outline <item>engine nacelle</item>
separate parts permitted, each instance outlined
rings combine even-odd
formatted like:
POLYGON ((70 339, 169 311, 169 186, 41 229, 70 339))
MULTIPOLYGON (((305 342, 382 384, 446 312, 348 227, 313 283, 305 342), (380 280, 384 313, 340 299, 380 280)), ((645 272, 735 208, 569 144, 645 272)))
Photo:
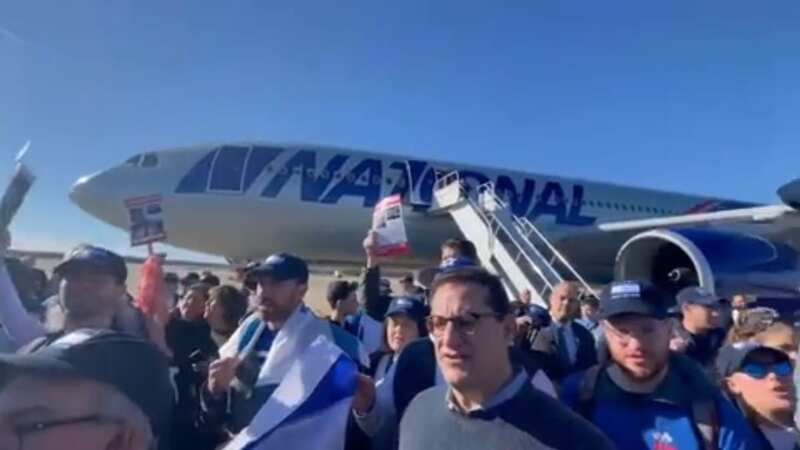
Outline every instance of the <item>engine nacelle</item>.
POLYGON ((702 286, 722 296, 728 296, 739 293, 773 297, 797 297, 800 293, 800 274, 797 251, 789 245, 774 242, 757 235, 714 229, 687 228, 683 229, 657 229, 638 234, 627 241, 618 252, 615 265, 615 278, 619 280, 628 279, 648 280, 673 294, 690 284, 702 286))

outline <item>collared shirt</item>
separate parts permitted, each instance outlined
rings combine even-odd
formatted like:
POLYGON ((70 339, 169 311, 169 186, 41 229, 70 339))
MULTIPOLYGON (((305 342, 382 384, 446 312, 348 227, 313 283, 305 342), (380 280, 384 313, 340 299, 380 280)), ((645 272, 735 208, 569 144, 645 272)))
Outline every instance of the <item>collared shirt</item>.
POLYGON ((581 317, 583 318, 577 319, 574 321, 581 325, 589 331, 593 331, 595 329, 599 326, 599 322, 595 321, 585 318, 581 317))
MULTIPOLYGON (((525 370, 519 370, 511 380, 493 396, 489 400, 485 405, 480 405, 479 410, 485 411, 493 408, 509 400, 517 394, 525 385, 528 381, 528 375, 525 370)), ((452 411, 457 412, 463 415, 469 415, 477 411, 466 411, 459 405, 454 397, 452 387, 448 389, 447 398, 447 407, 452 411)))
POLYGON ((572 326, 574 322, 570 321, 562 325, 554 321, 551 325, 556 341, 558 347, 559 354, 563 353, 568 358, 570 366, 576 362, 577 356, 578 344, 572 326))

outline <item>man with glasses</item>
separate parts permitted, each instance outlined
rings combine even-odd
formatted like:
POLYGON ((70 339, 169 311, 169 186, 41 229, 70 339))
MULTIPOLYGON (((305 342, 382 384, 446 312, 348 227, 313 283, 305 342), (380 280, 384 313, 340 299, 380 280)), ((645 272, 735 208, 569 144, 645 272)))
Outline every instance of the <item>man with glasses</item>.
POLYGON ((611 360, 569 377, 563 385, 562 399, 607 433, 619 450, 726 449, 760 449, 743 417, 710 381, 697 363, 683 355, 670 353, 671 326, 666 310, 672 303, 666 294, 646 282, 620 281, 608 285, 601 294, 598 318, 601 321, 611 360))
POLYGON ((434 342, 436 360, 447 384, 431 388, 417 395, 407 409, 400 426, 400 449, 482 449, 486 448, 527 449, 555 448, 560 449, 605 449, 614 447, 600 432, 552 398, 533 388, 525 371, 512 365, 507 348, 515 333, 514 319, 510 313, 510 304, 500 280, 495 276, 479 268, 467 268, 437 275, 432 285, 431 314, 426 323, 434 342))
POLYGON ((59 450, 63 449, 98 450, 149 450, 158 448, 168 427, 173 396, 166 358, 161 351, 144 340, 124 334, 110 331, 81 329, 65 335, 32 355, 0 355, 0 448, 4 450, 59 450))

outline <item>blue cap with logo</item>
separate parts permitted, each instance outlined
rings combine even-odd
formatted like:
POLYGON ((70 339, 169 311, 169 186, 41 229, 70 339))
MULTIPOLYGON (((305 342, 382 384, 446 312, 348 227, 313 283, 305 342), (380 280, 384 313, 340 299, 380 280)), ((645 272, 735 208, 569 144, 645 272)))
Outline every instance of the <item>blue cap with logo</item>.
POLYGON ((0 377, 5 378, 14 374, 78 377, 106 384, 114 387, 140 408, 150 421, 154 434, 159 435, 169 428, 174 394, 169 374, 169 363, 163 352, 149 342, 128 334, 107 330, 79 329, 63 336, 47 346, 31 354, 0 354, 0 377))
POLYGON ((468 268, 478 267, 478 265, 473 259, 465 257, 452 257, 443 260, 438 267, 430 267, 420 271, 417 278, 420 284, 430 289, 430 287, 437 276, 458 271, 468 268))
POLYGON ((719 375, 726 377, 740 370, 750 355, 756 352, 762 352, 772 354, 776 361, 790 361, 790 357, 785 353, 777 349, 765 346, 757 342, 751 340, 749 341, 742 341, 727 345, 721 348, 718 354, 716 362, 716 368, 719 375))
POLYGON ((270 277, 277 281, 282 281, 294 279, 304 283, 308 283, 309 273, 308 266, 304 260, 288 253, 277 253, 270 256, 257 265, 254 265, 247 270, 247 275, 251 277, 270 277))
POLYGON ((124 283, 127 277, 127 268, 124 259, 117 254, 104 248, 85 244, 77 246, 65 254, 61 262, 53 269, 56 274, 63 276, 67 274, 76 268, 81 267, 90 267, 100 272, 107 273, 115 277, 119 282, 124 283))
POLYGON ((694 286, 684 288, 677 293, 676 300, 679 305, 689 304, 693 304, 707 306, 713 306, 727 301, 723 298, 718 296, 705 288, 694 286))
POLYGON ((417 321, 424 319, 428 314, 428 309, 421 299, 411 296, 400 296, 393 299, 390 304, 385 315, 387 317, 398 314, 404 314, 417 321))
POLYGON ((615 281, 606 286, 601 293, 599 303, 598 319, 604 320, 614 316, 625 314, 633 314, 647 316, 662 319, 667 316, 668 296, 650 283, 632 280, 633 281, 615 281))

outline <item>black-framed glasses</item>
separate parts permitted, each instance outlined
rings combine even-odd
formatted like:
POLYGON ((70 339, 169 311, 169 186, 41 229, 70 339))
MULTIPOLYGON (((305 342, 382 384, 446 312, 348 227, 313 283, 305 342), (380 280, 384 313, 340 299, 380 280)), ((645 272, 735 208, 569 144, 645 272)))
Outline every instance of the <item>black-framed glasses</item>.
POLYGON ((771 364, 753 363, 748 363, 742 366, 740 370, 743 373, 755 379, 765 379, 770 373, 774 373, 777 377, 785 377, 790 376, 793 372, 793 365, 788 361, 783 361, 771 364))
POLYGON ((478 313, 469 312, 462 315, 450 317, 431 315, 426 319, 426 323, 429 333, 436 337, 441 337, 444 333, 448 323, 452 323, 455 331, 462 335, 474 335, 478 324, 482 318, 491 317, 498 319, 503 316, 494 312, 478 313))
POLYGON ((36 438, 44 435, 49 431, 63 427, 89 423, 112 424, 120 423, 119 420, 96 414, 60 419, 31 421, 27 423, 13 425, 12 429, 17 438, 17 450, 34 450, 42 447, 37 445, 36 438))

